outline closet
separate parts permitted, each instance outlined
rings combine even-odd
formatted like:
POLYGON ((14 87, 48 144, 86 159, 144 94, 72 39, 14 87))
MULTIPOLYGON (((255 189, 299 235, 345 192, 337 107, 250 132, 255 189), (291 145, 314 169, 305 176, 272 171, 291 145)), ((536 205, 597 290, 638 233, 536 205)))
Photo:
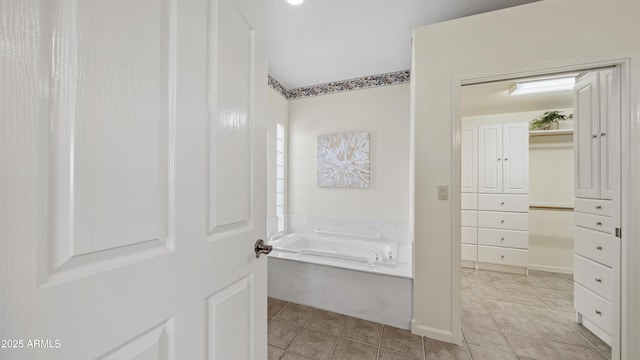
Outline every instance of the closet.
POLYGON ((619 175, 620 144, 618 131, 620 118, 619 89, 616 69, 607 69, 588 73, 578 79, 574 92, 574 103, 576 114, 575 188, 574 293, 574 305, 577 312, 578 321, 608 344, 612 345, 612 335, 617 309, 619 286, 616 273, 619 273, 620 251, 619 231, 616 227, 616 209, 619 205, 615 184, 619 175))
POLYGON ((462 212, 461 221, 463 265, 479 268, 494 268, 490 265, 506 266, 515 272, 526 272, 528 260, 528 227, 529 145, 528 122, 480 125, 464 128, 462 132, 462 212))

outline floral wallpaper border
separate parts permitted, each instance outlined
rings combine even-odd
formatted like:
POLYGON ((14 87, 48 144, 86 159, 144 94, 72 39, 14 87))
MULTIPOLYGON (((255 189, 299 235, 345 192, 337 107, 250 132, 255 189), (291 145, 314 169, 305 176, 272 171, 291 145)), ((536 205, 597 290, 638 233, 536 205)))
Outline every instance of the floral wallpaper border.
POLYGON ((316 96, 324 95, 342 92, 376 87, 401 84, 410 82, 410 70, 375 75, 352 79, 321 84, 291 89, 287 89, 271 75, 268 76, 268 85, 288 100, 316 96))

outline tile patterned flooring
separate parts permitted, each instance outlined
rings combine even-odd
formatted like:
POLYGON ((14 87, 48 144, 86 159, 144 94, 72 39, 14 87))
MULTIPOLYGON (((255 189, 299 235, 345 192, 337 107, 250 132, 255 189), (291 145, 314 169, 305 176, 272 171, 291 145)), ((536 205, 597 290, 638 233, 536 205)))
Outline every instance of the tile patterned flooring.
POLYGON ((454 345, 411 334, 409 331, 272 298, 268 302, 268 341, 269 359, 296 360, 326 359, 345 360, 413 360, 417 359, 512 360, 603 360, 611 358, 611 348, 582 326, 576 323, 572 304, 573 294, 573 277, 569 275, 535 271, 529 271, 529 277, 518 275, 462 268, 461 278, 462 294, 461 304, 463 341, 462 345, 454 345))

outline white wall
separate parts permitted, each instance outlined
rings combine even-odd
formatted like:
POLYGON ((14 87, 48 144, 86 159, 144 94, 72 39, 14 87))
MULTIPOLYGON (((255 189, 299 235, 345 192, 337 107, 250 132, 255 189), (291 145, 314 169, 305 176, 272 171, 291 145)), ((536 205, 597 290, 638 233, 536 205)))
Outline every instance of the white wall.
MULTIPOLYGON (((268 233, 271 234, 277 232, 276 205, 276 125, 280 124, 285 126, 285 173, 287 168, 287 136, 286 131, 288 123, 288 100, 271 88, 268 88, 267 109, 268 113, 267 136, 267 205, 268 227, 268 233)), ((285 192, 284 207, 285 215, 287 211, 287 197, 285 192)), ((285 187, 287 180, 285 175, 285 187)))
MULTIPOLYGON (((571 134, 560 136, 533 136, 529 138, 529 182, 530 186, 529 199, 530 205, 539 205, 565 207, 573 207, 574 187, 574 165, 573 138, 571 134)), ((573 265, 573 211, 559 210, 530 210, 529 215, 529 269, 539 270, 572 273, 573 265)), ((545 109, 544 110, 462 117, 461 122, 462 126, 470 126, 514 122, 530 122, 548 110, 559 110, 568 115, 574 113, 572 108, 566 109, 545 109)), ((561 128, 566 129, 573 129, 573 120, 560 122, 561 128)))
POLYGON ((459 309, 460 298, 459 279, 460 249, 458 245, 459 233, 459 195, 454 192, 449 201, 437 200, 437 186, 443 184, 455 189, 460 187, 459 168, 459 87, 462 81, 476 81, 580 69, 596 65, 623 63, 630 76, 623 79, 623 88, 629 96, 623 103, 623 145, 630 149, 623 153, 623 190, 625 194, 622 199, 623 261, 629 271, 621 275, 626 291, 623 295, 623 327, 629 339, 623 338, 623 356, 629 358, 640 353, 640 342, 636 341, 640 333, 640 300, 640 262, 631 260, 640 258, 640 227, 633 218, 640 210, 640 188, 632 184, 640 184, 640 162, 631 160, 640 158, 640 43, 637 38, 639 32, 637 16, 640 12, 640 3, 636 0, 546 0, 534 3, 415 29, 413 39, 411 104, 413 165, 412 190, 416 193, 411 206, 414 211, 412 222, 415 234, 414 332, 451 341, 461 341, 459 309))
POLYGON ((408 223, 409 216, 409 84, 402 84, 292 100, 289 103, 289 136, 288 209, 290 214, 350 219, 360 219, 408 223), (344 132, 370 132, 370 187, 365 189, 318 188, 316 180, 317 135, 344 132))

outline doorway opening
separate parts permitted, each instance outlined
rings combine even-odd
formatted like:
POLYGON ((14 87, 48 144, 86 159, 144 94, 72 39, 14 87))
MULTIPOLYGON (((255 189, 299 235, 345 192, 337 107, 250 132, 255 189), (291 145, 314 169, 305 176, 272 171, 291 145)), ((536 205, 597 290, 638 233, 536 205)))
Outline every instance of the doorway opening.
POLYGON ((621 225, 620 66, 465 84, 461 90, 460 114, 461 162, 461 277, 461 315, 463 335, 471 347, 480 333, 493 338, 496 351, 519 354, 518 341, 535 337, 541 357, 579 351, 588 356, 619 358, 620 340, 620 266, 620 242, 615 230, 621 225), (529 83, 534 80, 570 78, 577 83, 573 89, 525 95, 511 95, 517 83, 529 83), (543 129, 532 128, 532 121, 557 116, 561 121, 540 124, 543 129))

